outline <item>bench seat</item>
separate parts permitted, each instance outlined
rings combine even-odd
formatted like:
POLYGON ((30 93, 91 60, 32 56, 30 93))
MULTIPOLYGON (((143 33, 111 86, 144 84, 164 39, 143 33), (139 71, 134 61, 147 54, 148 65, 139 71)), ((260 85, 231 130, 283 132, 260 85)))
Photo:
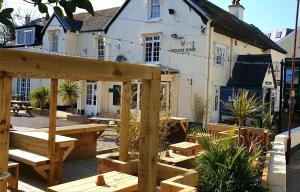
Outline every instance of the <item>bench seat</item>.
POLYGON ((33 153, 19 149, 10 149, 9 152, 9 158, 18 162, 26 164, 31 166, 34 167, 45 165, 49 164, 49 160, 47 157, 43 156, 33 153))

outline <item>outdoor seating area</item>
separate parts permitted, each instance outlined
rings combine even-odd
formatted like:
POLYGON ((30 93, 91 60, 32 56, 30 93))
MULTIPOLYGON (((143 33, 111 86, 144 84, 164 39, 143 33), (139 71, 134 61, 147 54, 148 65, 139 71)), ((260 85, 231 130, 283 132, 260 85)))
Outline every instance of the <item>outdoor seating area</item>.
POLYGON ((20 111, 24 111, 26 113, 30 116, 32 116, 32 113, 33 107, 31 106, 29 101, 12 100, 11 103, 11 109, 16 117, 17 116, 18 116, 20 111))

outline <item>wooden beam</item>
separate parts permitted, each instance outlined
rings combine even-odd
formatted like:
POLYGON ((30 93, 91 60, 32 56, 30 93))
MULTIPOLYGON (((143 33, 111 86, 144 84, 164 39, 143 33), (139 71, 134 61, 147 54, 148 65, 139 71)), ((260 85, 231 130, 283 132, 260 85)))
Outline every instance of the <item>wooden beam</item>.
POLYGON ((159 136, 159 122, 160 100, 160 80, 151 80, 153 81, 146 80, 142 80, 142 95, 141 118, 141 126, 140 124, 141 133, 139 151, 139 168, 138 175, 139 179, 138 184, 139 188, 139 192, 151 192, 156 191, 157 179, 157 168, 158 158, 159 136))
POLYGON ((57 182, 55 177, 56 173, 55 174, 56 168, 56 157, 55 152, 56 148, 55 143, 56 143, 55 139, 56 135, 56 122, 57 102, 58 82, 58 80, 56 79, 51 79, 51 92, 50 103, 49 122, 49 128, 48 151, 48 157, 50 160, 50 165, 49 178, 48 180, 50 185, 54 185, 57 182))
POLYGON ((130 117, 131 101, 132 97, 131 90, 131 82, 124 82, 122 87, 121 100, 121 115, 120 134, 120 149, 119 154, 120 152, 119 159, 121 161, 127 161, 128 159, 128 140, 130 121, 130 117))
MULTIPOLYGON (((9 140, 10 118, 11 97, 12 87, 12 81, 11 77, 9 77, 4 72, 4 75, 0 77, 0 155, 0 172, 8 172, 8 158, 9 140)), ((6 192, 7 188, 7 180, 3 180, 1 181, 0 182, 0 191, 6 192)))
POLYGON ((154 79, 160 79, 160 68, 152 66, 116 62, 108 61, 102 61, 95 59, 87 59, 85 58, 46 54, 42 53, 20 51, 18 50, 0 49, 0 71, 5 71, 14 77, 44 78, 47 79, 59 79, 82 80, 111 81, 117 81, 121 82, 139 79, 145 79, 149 80, 154 79))

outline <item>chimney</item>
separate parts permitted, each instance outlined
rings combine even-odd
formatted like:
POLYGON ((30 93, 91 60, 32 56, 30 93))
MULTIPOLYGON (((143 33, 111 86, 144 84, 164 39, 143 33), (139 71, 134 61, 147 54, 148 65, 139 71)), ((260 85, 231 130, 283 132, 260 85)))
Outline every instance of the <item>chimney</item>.
POLYGON ((25 24, 27 24, 31 22, 31 18, 30 15, 26 14, 25 19, 25 24))
POLYGON ((244 12, 245 8, 240 4, 240 0, 233 0, 232 3, 233 4, 229 6, 229 12, 233 15, 237 17, 238 19, 243 20, 244 12))

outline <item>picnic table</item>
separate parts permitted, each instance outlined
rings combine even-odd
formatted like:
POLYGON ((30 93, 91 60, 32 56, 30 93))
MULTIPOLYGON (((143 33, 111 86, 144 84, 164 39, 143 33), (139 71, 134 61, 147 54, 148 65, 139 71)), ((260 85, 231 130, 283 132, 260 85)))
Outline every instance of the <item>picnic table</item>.
POLYGON ((67 191, 78 192, 84 191, 97 192, 137 192, 138 188, 138 178, 135 176, 115 171, 111 171, 113 172, 108 172, 100 175, 103 175, 105 181, 105 185, 101 186, 96 185, 96 180, 97 182, 98 175, 71 182, 51 187, 48 188, 48 192, 63 192, 67 191))
POLYGON ((179 124, 181 128, 182 128, 185 133, 186 133, 188 128, 189 122, 187 118, 177 117, 172 116, 170 117, 161 117, 161 120, 165 120, 169 119, 171 123, 171 126, 175 126, 175 125, 179 124))
POLYGON ((175 165, 179 163, 180 163, 191 160, 195 158, 195 156, 186 156, 174 153, 171 151, 169 151, 170 157, 166 156, 167 151, 163 151, 160 155, 161 155, 159 161, 161 161, 163 163, 175 165))
POLYGON ((16 117, 17 115, 18 117, 19 111, 26 111, 26 113, 27 113, 31 116, 32 116, 32 112, 31 114, 33 107, 30 106, 30 101, 26 101, 12 100, 11 103, 11 109, 16 117))
POLYGON ((195 143, 187 142, 180 142, 182 143, 178 143, 170 145, 171 150, 175 153, 177 153, 181 155, 188 156, 192 156, 197 154, 201 149, 201 145, 195 143))

